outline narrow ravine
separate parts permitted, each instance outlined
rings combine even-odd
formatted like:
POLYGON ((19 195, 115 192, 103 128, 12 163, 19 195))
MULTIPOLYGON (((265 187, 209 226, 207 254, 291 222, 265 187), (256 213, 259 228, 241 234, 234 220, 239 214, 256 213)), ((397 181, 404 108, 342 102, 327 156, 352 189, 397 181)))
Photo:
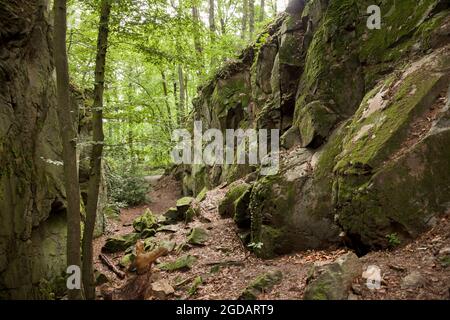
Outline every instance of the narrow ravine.
MULTIPOLYGON (((157 243, 172 242, 175 248, 166 256, 159 258, 159 263, 173 262, 183 256, 195 257, 195 261, 189 270, 167 272, 159 269, 157 265, 153 267, 151 278, 147 284, 150 289, 152 282, 164 283, 170 293, 147 296, 146 299, 239 299, 247 287, 259 277, 269 274, 281 274, 281 279, 257 295, 257 299, 303 299, 306 284, 313 268, 331 263, 352 250, 343 247, 326 250, 300 252, 266 260, 258 258, 244 247, 238 235, 236 226, 232 219, 220 219, 217 208, 220 201, 224 196, 229 186, 223 185, 206 193, 206 198, 199 204, 201 214, 190 223, 181 222, 172 226, 165 232, 159 232, 151 239, 157 243), (186 242, 189 233, 192 228, 200 228, 207 231, 207 239, 203 245, 186 245, 180 250, 179 245, 186 242)), ((438 226, 411 244, 392 251, 373 252, 359 259, 366 270, 369 265, 378 265, 383 271, 382 289, 373 291, 368 289, 362 276, 354 280, 348 299, 381 299, 404 298, 415 299, 444 298, 450 285, 450 271, 440 264, 437 259, 438 252, 450 244, 449 219, 445 217, 438 226), (431 280, 406 289, 402 279, 413 269, 419 269, 426 278, 431 280)), ((161 215, 181 197, 181 185, 170 177, 164 176, 157 182, 149 195, 152 200, 150 204, 121 210, 120 221, 110 221, 109 234, 96 240, 96 257, 100 253, 106 237, 113 235, 126 235, 133 231, 132 221, 149 209, 156 215, 161 215)), ((132 272, 126 272, 126 278, 121 280, 98 259, 95 264, 96 269, 108 277, 111 282, 98 287, 99 298, 104 298, 101 293, 107 290, 116 290, 134 279, 136 275, 132 272)), ((107 255, 118 265, 125 252, 107 255)), ((115 294, 114 299, 127 299, 130 297, 115 294)))

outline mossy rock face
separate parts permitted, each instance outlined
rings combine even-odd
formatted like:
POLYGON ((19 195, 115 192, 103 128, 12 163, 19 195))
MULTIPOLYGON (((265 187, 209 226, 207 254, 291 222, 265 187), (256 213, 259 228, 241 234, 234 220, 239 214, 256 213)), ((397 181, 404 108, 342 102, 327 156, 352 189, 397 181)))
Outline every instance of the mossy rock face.
POLYGON ((339 257, 334 263, 320 267, 314 266, 307 281, 307 285, 304 296, 304 300, 347 300, 350 288, 354 279, 362 275, 362 264, 354 253, 349 253, 339 257))
POLYGON ((249 105, 251 97, 250 75, 248 71, 242 70, 242 72, 236 73, 226 78, 219 79, 211 96, 211 105, 213 109, 211 113, 212 118, 212 127, 224 130, 225 129, 238 128, 241 121, 245 119, 246 115, 245 108, 249 105))
POLYGON ((113 237, 106 239, 105 245, 103 246, 102 251, 109 253, 113 253, 117 252, 124 251, 131 246, 133 246, 140 237, 141 236, 137 233, 131 233, 126 235, 113 237))
POLYGON ((286 131, 283 135, 280 140, 280 146, 286 149, 290 149, 301 144, 301 139, 300 132, 299 128, 295 125, 294 125, 286 131))
POLYGON ((300 120, 298 124, 300 133, 301 147, 310 147, 308 146, 316 147, 322 144, 326 139, 337 120, 337 116, 332 111, 319 101, 315 101, 308 104, 305 108, 300 111, 298 116, 300 120))
POLYGON ((221 217, 225 218, 226 217, 233 217, 235 212, 235 206, 234 202, 244 193, 251 187, 251 185, 246 183, 238 183, 240 184, 230 187, 230 188, 225 195, 225 196, 218 206, 218 211, 221 217))
POLYGON ((240 197, 234 201, 234 215, 233 219, 238 227, 244 229, 249 229, 251 225, 250 203, 250 199, 252 188, 251 186, 247 189, 246 189, 240 197))
POLYGON ((414 134, 415 123, 421 119, 426 118, 425 114, 447 89, 450 77, 449 72, 442 71, 450 66, 448 56, 450 48, 433 53, 406 67, 402 73, 387 80, 367 95, 349 126, 348 132, 342 140, 341 147, 334 170, 335 177, 333 199, 336 204, 339 223, 350 238, 355 241, 354 245, 363 252, 372 249, 383 248, 389 245, 386 236, 397 232, 401 241, 411 239, 427 228, 430 218, 445 211, 443 208, 449 200, 448 195, 450 176, 446 174, 448 170, 436 172, 436 168, 447 168, 449 164, 449 154, 444 146, 450 138, 446 121, 448 111, 439 114, 440 119, 420 132, 414 134), (388 100, 380 98, 385 95, 390 96, 388 100))
POLYGON ((271 289, 282 281, 283 276, 281 271, 275 271, 273 272, 269 272, 260 276, 253 280, 251 284, 244 290, 238 299, 241 300, 256 300, 261 293, 269 291, 271 289))
POLYGON ((254 184, 250 197, 251 229, 251 242, 255 244, 261 244, 261 248, 255 248, 255 252, 259 257, 270 258, 277 254, 284 254, 293 250, 303 250, 327 247, 336 242, 339 233, 330 216, 332 209, 331 203, 320 202, 321 194, 314 185, 315 181, 311 169, 311 161, 312 153, 305 149, 299 149, 290 154, 289 158, 284 159, 278 175, 265 177, 259 180, 254 184), (304 195, 298 199, 298 195, 304 195))
POLYGON ((178 270, 183 271, 191 269, 193 265, 197 260, 196 258, 190 255, 186 255, 177 259, 176 261, 172 262, 162 263, 158 265, 158 268, 165 271, 176 271, 178 270))
POLYGON ((158 220, 149 209, 146 209, 144 214, 137 218, 133 221, 133 228, 134 228, 136 232, 142 232, 147 229, 154 229, 158 227, 158 220))
POLYGON ((187 242, 190 244, 197 245, 204 245, 205 243, 208 239, 208 234, 206 230, 202 228, 193 228, 189 233, 187 238, 187 242))

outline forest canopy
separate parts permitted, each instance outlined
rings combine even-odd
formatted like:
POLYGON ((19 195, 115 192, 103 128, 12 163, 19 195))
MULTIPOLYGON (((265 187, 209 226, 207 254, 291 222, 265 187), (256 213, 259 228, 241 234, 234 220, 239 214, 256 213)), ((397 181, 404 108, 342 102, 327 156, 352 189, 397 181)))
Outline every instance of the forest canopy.
MULTIPOLYGON (((205 82, 219 68, 238 54, 278 12, 284 10, 287 1, 193 0, 119 0, 112 3, 108 52, 106 63, 104 107, 105 145, 105 158, 108 164, 118 169, 136 170, 138 174, 167 166, 170 161, 171 137, 172 129, 182 126, 191 113, 193 99, 197 92, 198 86, 205 82)), ((74 86, 83 91, 88 102, 92 97, 92 85, 94 81, 96 37, 98 26, 98 1, 68 1, 68 14, 67 46, 71 80, 74 86)))

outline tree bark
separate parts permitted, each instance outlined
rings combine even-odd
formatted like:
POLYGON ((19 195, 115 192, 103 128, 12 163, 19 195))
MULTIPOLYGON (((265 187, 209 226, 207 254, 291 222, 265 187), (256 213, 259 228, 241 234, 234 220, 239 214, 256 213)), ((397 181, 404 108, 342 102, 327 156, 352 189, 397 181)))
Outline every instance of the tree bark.
POLYGON ((100 18, 97 45, 97 51, 95 73, 94 100, 92 114, 93 112, 92 126, 93 124, 93 143, 91 157, 89 185, 88 186, 88 197, 86 215, 86 220, 83 237, 83 281, 85 293, 87 299, 95 299, 95 288, 93 268, 93 250, 92 245, 97 209, 100 182, 101 180, 101 172, 104 137, 103 130, 103 99, 105 75, 105 69, 109 30, 109 23, 111 8, 111 0, 101 0, 100 9, 100 18))
MULTIPOLYGON (((78 176, 77 155, 76 149, 77 133, 74 127, 74 118, 71 111, 69 89, 69 75, 66 43, 67 13, 66 0, 54 0, 54 54, 57 78, 57 93, 58 113, 60 132, 63 148, 64 176, 64 182, 66 190, 67 206, 67 262, 68 266, 76 266, 81 267, 80 236, 81 232, 80 197, 80 193, 78 176)), ((68 299, 82 299, 82 294, 81 289, 68 290, 68 299)))
POLYGON ((216 27, 215 22, 215 1, 213 0, 209 0, 209 27, 211 35, 211 42, 214 42, 215 38, 216 27))
POLYGON ((223 8, 223 0, 218 0, 217 3, 218 13, 218 17, 220 21, 221 34, 224 35, 226 34, 226 27, 224 15, 223 8))
POLYGON ((261 0, 260 7, 260 9, 259 22, 263 22, 265 18, 265 0, 261 0))
POLYGON ((169 102, 169 98, 168 91, 166 75, 165 75, 164 71, 161 71, 162 83, 164 96, 166 109, 169 122, 170 131, 172 131, 173 127, 173 119, 169 102))
POLYGON ((254 35, 255 25, 255 0, 249 0, 249 36, 250 40, 252 40, 254 35))
POLYGON ((247 31, 248 13, 248 1, 250 0, 243 0, 242 5, 243 5, 242 10, 243 15, 242 16, 242 23, 241 34, 241 38, 244 39, 246 38, 247 31))
POLYGON ((178 74, 179 90, 180 96, 179 101, 178 120, 178 124, 181 125, 184 118, 185 100, 186 99, 185 94, 185 88, 183 70, 181 65, 178 65, 178 74))
POLYGON ((194 35, 193 33, 194 41, 194 45, 199 63, 200 63, 200 67, 198 73, 200 75, 203 73, 202 70, 204 68, 203 57, 203 49, 200 38, 200 32, 199 28, 200 24, 200 19, 199 12, 196 1, 193 1, 192 8, 192 16, 194 24, 194 35))

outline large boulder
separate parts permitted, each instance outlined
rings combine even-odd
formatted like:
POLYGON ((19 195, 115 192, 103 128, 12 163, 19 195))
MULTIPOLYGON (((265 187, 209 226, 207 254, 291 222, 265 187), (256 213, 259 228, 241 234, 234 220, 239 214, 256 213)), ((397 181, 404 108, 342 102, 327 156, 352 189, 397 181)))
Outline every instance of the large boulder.
POLYGON ((348 297, 350 288, 354 280, 362 274, 362 264, 354 253, 348 253, 338 258, 334 263, 323 266, 314 266, 310 273, 304 295, 304 300, 346 300, 348 297))

